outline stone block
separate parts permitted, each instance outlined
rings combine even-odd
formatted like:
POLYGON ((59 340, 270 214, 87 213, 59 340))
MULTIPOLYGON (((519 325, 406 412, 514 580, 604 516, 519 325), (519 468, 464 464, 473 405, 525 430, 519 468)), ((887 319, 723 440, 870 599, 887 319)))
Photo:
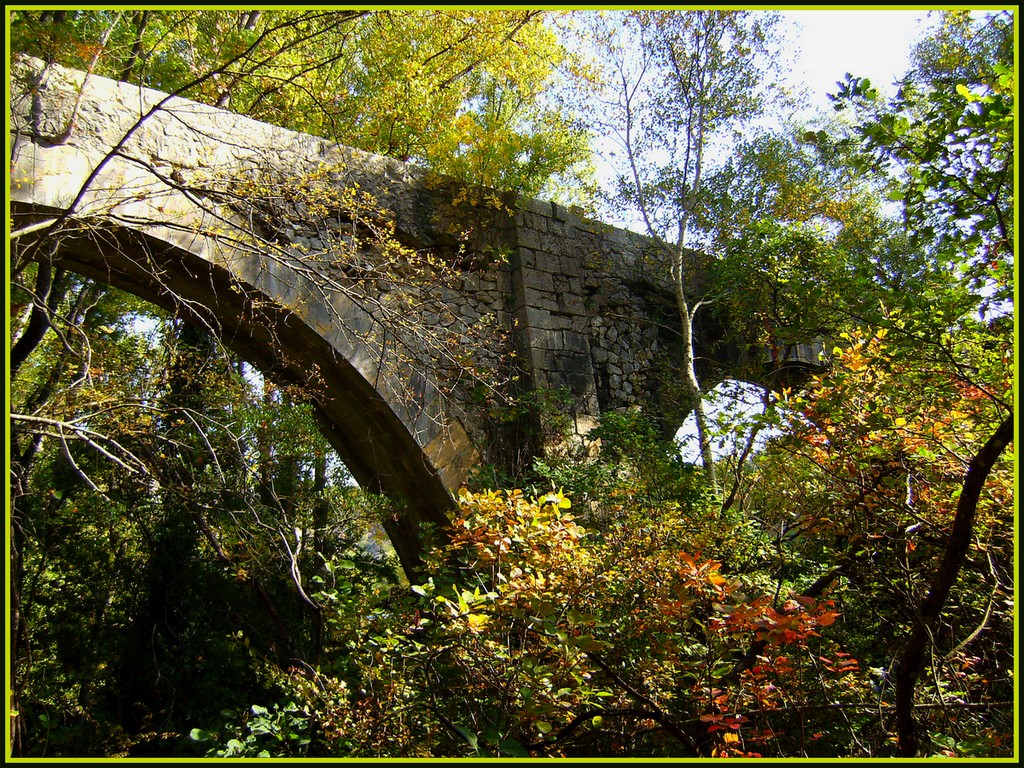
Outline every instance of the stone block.
POLYGON ((524 269, 521 272, 522 285, 525 289, 539 292, 553 297, 555 290, 554 281, 551 274, 538 268, 524 269))
POLYGON ((518 206, 522 211, 534 214, 546 218, 552 216, 552 203, 534 198, 521 198, 518 202, 518 206))

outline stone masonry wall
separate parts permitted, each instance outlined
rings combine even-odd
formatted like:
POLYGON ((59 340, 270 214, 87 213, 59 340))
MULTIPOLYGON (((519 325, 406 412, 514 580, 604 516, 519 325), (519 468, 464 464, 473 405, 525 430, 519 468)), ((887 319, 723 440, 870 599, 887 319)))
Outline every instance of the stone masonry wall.
POLYGON ((659 394, 655 363, 660 355, 671 352, 674 303, 668 268, 649 239, 581 217, 558 205, 539 201, 526 201, 516 215, 516 246, 512 260, 513 312, 533 385, 542 389, 566 389, 572 394, 572 409, 580 433, 592 427, 601 413, 639 405, 658 407, 659 394))
MULTIPOLYGON (((151 90, 15 55, 10 71, 10 202, 13 259, 51 259, 175 311, 180 309, 211 321, 246 359, 312 391, 327 436, 359 480, 405 501, 404 515, 386 525, 404 565, 418 562, 420 523, 444 524, 454 491, 482 462, 501 462, 503 444, 528 459, 514 425, 493 416, 493 406, 530 391, 566 392, 578 433, 589 431, 602 413, 640 405, 662 419, 666 434, 673 433, 684 415, 672 390, 678 386, 678 323, 667 266, 648 239, 580 216, 556 204, 482 190, 471 191, 410 165, 151 90), (47 231, 56 226, 60 237, 46 243, 47 231), (466 375, 466 364, 477 368, 481 378, 466 375), (401 250, 383 245, 397 239, 401 250)), ((709 322, 696 351, 728 370, 730 352, 714 345, 714 322, 709 322)), ((811 345, 786 354, 816 360, 811 345)))

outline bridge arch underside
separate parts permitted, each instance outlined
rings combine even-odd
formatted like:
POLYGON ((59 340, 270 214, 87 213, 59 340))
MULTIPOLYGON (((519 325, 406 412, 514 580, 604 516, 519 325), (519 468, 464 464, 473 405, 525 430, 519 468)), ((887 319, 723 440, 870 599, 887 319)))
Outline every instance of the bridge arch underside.
MULTIPOLYGON (((323 433, 363 489, 388 495, 403 512, 383 525, 407 574, 416 573, 422 551, 420 533, 423 522, 445 527, 454 504, 452 492, 462 479, 461 468, 472 463, 476 455, 459 423, 445 424, 443 414, 409 415, 405 406, 389 402, 352 361, 300 318, 272 298, 249 287, 239 291, 238 275, 182 248, 126 226, 77 225, 69 221, 56 236, 24 235, 15 241, 14 259, 43 261, 118 288, 209 327, 223 343, 276 383, 301 386, 309 395, 323 433), (461 451, 460 460, 441 467, 431 456, 450 459, 461 451)), ((45 207, 12 202, 13 231, 62 213, 45 207)), ((432 385, 421 376, 417 384, 427 400, 432 385)))
MULTIPOLYGON (((738 396, 748 400, 754 390, 778 393, 784 389, 801 386, 826 365, 818 358, 824 347, 821 339, 778 351, 775 360, 767 347, 746 342, 736 336, 715 312, 712 305, 698 315, 694 324, 695 371, 705 397, 722 387, 729 388, 738 396)), ((647 388, 651 396, 650 410, 664 439, 676 438, 688 421, 692 421, 694 407, 684 383, 684 363, 679 332, 676 325, 674 297, 666 295, 660 297, 658 332, 657 338, 662 357, 647 388)))

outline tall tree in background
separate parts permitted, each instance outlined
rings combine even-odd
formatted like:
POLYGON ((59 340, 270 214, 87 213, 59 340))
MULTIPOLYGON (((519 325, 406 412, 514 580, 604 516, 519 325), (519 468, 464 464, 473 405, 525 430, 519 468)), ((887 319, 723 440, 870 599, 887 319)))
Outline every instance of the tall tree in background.
POLYGON ((696 419, 702 462, 712 484, 718 486, 708 424, 694 352, 694 319, 704 302, 699 296, 699 257, 689 246, 695 241, 693 228, 706 202, 705 180, 714 162, 715 143, 729 127, 760 114, 761 104, 758 88, 762 76, 761 63, 769 50, 773 16, 743 12, 702 10, 698 11, 638 11, 612 16, 603 40, 612 70, 608 84, 614 95, 608 102, 611 126, 622 154, 617 194, 621 204, 638 214, 648 234, 658 243, 670 269, 681 326, 684 382, 696 419))

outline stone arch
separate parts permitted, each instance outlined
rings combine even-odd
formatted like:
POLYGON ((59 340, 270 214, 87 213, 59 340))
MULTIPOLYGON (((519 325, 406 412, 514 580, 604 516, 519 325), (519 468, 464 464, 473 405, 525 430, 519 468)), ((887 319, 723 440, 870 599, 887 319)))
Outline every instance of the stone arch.
MULTIPOLYGON (((668 269, 658 248, 645 237, 593 221, 553 203, 465 191, 411 166, 167 94, 16 55, 11 65, 11 202, 14 258, 51 259, 166 307, 188 312, 218 329, 223 340, 275 379, 307 385, 328 438, 364 487, 387 492, 405 504, 406 513, 386 526, 407 571, 416 569, 420 523, 446 524, 453 492, 483 459, 502 465, 508 434, 487 409, 522 392, 568 392, 576 431, 582 434, 605 412, 649 402, 671 435, 686 416, 686 405, 673 395, 679 366, 670 353, 678 335, 668 269), (379 283, 365 289, 367 272, 387 249, 366 247, 355 226, 368 220, 346 195, 368 193, 391 239, 413 254, 397 268, 408 276, 432 261, 452 265, 458 277, 442 287, 407 279, 403 301, 408 340, 428 327, 455 327, 439 355, 407 343, 397 355, 395 314, 385 312, 386 301, 400 293, 379 283), (496 373, 481 397, 465 368, 447 365, 470 349, 481 368, 496 373), (461 333, 492 317, 491 338, 461 333)), ((746 367, 750 354, 725 342, 730 337, 714 318, 697 333, 705 388, 746 367)), ((524 431, 545 426, 528 414, 524 431)), ((527 446, 530 453, 542 449, 539 438, 527 446)))
POLYGON ((325 244, 319 261, 308 257, 306 233, 289 232, 288 214, 302 222, 302 211, 238 209, 246 180, 258 176, 274 194, 291 178, 332 169, 323 189, 360 188, 401 225, 401 236, 418 244, 431 241, 422 228, 434 200, 406 165, 159 92, 84 74, 24 56, 12 61, 10 113, 12 258, 48 261, 131 292, 159 306, 191 315, 215 329, 224 342, 275 380, 305 385, 327 438, 365 489, 387 493, 402 505, 405 513, 384 525, 407 572, 414 572, 420 556, 420 524, 446 525, 455 490, 481 457, 466 429, 467 417, 428 363, 395 354, 394 336, 386 320, 346 287, 342 274, 328 275, 331 248, 325 244))
MULTIPOLYGON (((181 313, 210 327, 226 345, 278 383, 301 385, 310 398, 324 434, 363 488, 388 495, 400 504, 402 515, 383 524, 408 575, 415 572, 420 559, 419 527, 426 522, 443 527, 454 504, 452 493, 479 459, 476 450, 457 417, 443 411, 435 386, 422 372, 408 371, 408 381, 395 383, 394 372, 382 377, 372 350, 319 321, 324 310, 312 304, 296 312, 291 293, 303 282, 280 265, 273 275, 265 275, 263 265, 253 273, 256 256, 226 264, 211 260, 156 235, 114 223, 76 222, 73 218, 64 223, 59 233, 48 237, 44 228, 17 238, 14 258, 45 262, 119 288, 170 311, 181 313)), ((26 201, 24 194, 10 206, 15 231, 58 218, 62 210, 26 201)), ((354 304, 340 309, 349 328, 369 327, 375 321, 354 304)))
MULTIPOLYGON (((778 393, 785 388, 800 387, 828 364, 819 358, 825 350, 824 340, 820 339, 775 350, 752 343, 746 343, 726 328, 712 306, 697 315, 694 327, 697 377, 706 397, 715 391, 728 386, 751 387, 778 393)), ((694 416, 682 380, 682 350, 673 345, 677 332, 666 324, 660 338, 662 351, 660 366, 654 377, 655 385, 649 388, 657 399, 655 414, 663 439, 674 438, 694 416)), ((663 310, 674 316, 677 311, 672 297, 662 296, 663 310)))

